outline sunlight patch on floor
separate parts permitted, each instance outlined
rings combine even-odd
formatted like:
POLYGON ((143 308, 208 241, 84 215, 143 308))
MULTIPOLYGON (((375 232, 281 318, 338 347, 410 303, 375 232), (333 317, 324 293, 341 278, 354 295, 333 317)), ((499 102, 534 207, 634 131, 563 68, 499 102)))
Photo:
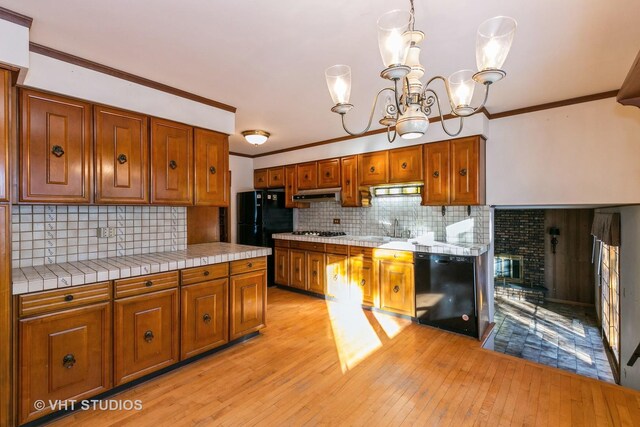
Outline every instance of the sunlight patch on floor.
POLYGON ((387 336, 391 339, 395 337, 403 330, 411 324, 411 320, 373 311, 373 315, 387 336))

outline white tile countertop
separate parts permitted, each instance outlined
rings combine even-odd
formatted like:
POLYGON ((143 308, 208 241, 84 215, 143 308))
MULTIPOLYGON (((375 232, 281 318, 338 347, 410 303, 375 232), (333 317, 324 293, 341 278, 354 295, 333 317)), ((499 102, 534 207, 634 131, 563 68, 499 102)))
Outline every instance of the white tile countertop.
POLYGON ((410 239, 398 239, 379 236, 353 236, 349 235, 345 236, 329 237, 294 235, 290 233, 278 233, 271 235, 274 239, 315 242, 356 246, 416 252, 424 252, 436 254, 470 256, 479 256, 488 251, 489 245, 477 243, 471 244, 460 243, 456 244, 440 242, 435 242, 430 246, 410 244, 410 239))
POLYGON ((175 270, 199 266, 270 255, 272 250, 268 248, 218 242, 186 246, 186 250, 153 253, 149 254, 119 257, 115 257, 21 268, 12 269, 12 289, 14 295, 93 283, 104 281, 175 270))

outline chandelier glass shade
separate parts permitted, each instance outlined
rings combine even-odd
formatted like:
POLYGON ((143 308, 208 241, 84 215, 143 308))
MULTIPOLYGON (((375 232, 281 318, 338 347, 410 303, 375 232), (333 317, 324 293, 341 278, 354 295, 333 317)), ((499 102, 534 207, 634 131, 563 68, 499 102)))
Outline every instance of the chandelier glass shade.
POLYGON ((443 130, 450 136, 457 136, 463 129, 463 119, 482 110, 488 98, 490 85, 505 77, 506 73, 502 68, 513 41, 517 24, 513 18, 500 16, 486 20, 478 28, 476 44, 476 61, 478 70, 459 70, 447 77, 435 76, 423 84, 421 80, 426 70, 420 63, 420 45, 425 38, 424 33, 414 29, 415 18, 413 0, 410 0, 411 11, 393 10, 382 15, 378 20, 378 44, 384 68, 379 76, 392 82, 392 86, 380 90, 374 100, 367 126, 362 132, 352 132, 346 127, 345 116, 353 107, 349 102, 351 87, 351 71, 348 65, 334 65, 325 71, 327 85, 334 104, 332 111, 341 115, 343 129, 351 135, 358 136, 367 132, 371 126, 378 99, 385 92, 384 116, 378 122, 387 128, 388 142, 393 142, 398 134, 405 139, 414 139, 423 136, 428 128, 431 111, 438 113, 443 130), (449 115, 459 118, 459 128, 451 132, 445 125, 444 112, 438 95, 430 85, 439 80, 444 86, 450 108, 449 115), (476 86, 484 87, 483 100, 478 106, 471 106, 476 86))

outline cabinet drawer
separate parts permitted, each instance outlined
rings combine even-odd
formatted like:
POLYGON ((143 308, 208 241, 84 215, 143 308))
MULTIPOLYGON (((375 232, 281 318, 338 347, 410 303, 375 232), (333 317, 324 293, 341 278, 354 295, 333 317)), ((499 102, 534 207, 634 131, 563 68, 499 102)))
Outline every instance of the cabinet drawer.
POLYGON ((325 252, 325 245, 324 243, 312 242, 300 242, 300 244, 297 248, 310 251, 325 252))
POLYGON ((123 279, 114 281, 115 285, 115 298, 122 298, 170 288, 178 286, 178 271, 172 272, 149 275, 137 277, 129 279, 123 279))
POLYGON ((374 249, 373 256, 377 259, 389 260, 393 261, 402 262, 413 263, 413 252, 405 251, 401 251, 385 249, 374 249))
POLYGON ((184 286, 214 279, 227 277, 229 274, 229 268, 228 263, 222 263, 218 264, 214 264, 205 266, 191 268, 181 271, 181 284, 184 286))
POLYGON ((88 304, 107 301, 111 298, 111 285, 109 281, 95 284, 69 288, 23 295, 19 296, 19 316, 24 317, 61 310, 88 304))
POLYGON ((290 247, 290 244, 288 240, 275 240, 275 247, 281 247, 286 248, 290 247))
POLYGON ((325 247, 325 252, 328 253, 346 255, 348 254, 348 246, 346 245, 332 244, 326 244, 325 247))
POLYGON ((234 261, 230 262, 230 274, 232 275, 244 273, 268 268, 267 265, 266 257, 258 257, 254 258, 234 261))
POLYGON ((354 246, 350 246, 349 249, 349 255, 354 256, 361 255, 365 257, 366 258, 372 258, 373 254, 373 248, 369 247, 354 246))

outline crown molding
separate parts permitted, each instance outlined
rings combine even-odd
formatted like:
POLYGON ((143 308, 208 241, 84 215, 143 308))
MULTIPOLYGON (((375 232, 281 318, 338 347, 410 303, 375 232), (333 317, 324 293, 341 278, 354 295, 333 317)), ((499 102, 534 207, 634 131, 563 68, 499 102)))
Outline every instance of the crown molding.
POLYGON ((5 8, 0 7, 0 19, 11 22, 30 29, 33 22, 33 18, 18 13, 5 8))
POLYGON ((95 71, 134 83, 177 96, 220 109, 235 113, 237 108, 232 106, 176 88, 135 75, 79 57, 32 42, 30 42, 29 47, 31 52, 39 54, 95 71))

